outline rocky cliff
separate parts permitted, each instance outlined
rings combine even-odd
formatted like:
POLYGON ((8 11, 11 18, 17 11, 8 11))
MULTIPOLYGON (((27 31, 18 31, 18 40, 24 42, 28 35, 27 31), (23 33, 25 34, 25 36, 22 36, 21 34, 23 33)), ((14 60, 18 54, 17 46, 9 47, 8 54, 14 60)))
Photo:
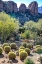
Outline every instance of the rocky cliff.
POLYGON ((38 3, 35 1, 31 2, 28 7, 28 9, 25 4, 22 3, 19 8, 19 10, 16 3, 12 1, 4 1, 4 2, 1 0, 0 1, 0 12, 3 11, 9 14, 9 15, 18 19, 22 25, 27 21, 28 21, 32 20, 36 22, 41 18, 42 18, 42 14, 38 13, 38 3))
MULTIPOLYGON (((12 1, 9 1, 5 2, 4 0, 4 2, 0 0, 0 11, 4 11, 8 13, 15 12, 17 13, 18 12, 18 8, 16 3, 12 1)), ((35 1, 34 1, 30 3, 28 7, 28 9, 29 9, 31 14, 35 15, 38 14, 38 3, 35 1)), ((19 8, 19 11, 25 13, 26 11, 26 5, 22 3, 19 8)))
POLYGON ((17 5, 16 3, 12 1, 9 1, 5 2, 4 0, 4 2, 0 0, 0 11, 4 11, 8 13, 15 12, 19 11, 18 10, 17 5))
POLYGON ((21 12, 25 12, 26 10, 26 5, 22 3, 19 8, 20 13, 21 12))
POLYGON ((4 2, 0 0, 0 11, 3 11, 3 8, 4 2))
POLYGON ((18 11, 17 4, 16 3, 12 1, 7 1, 9 2, 4 2, 4 11, 6 11, 7 13, 11 12, 9 13, 13 12, 17 12, 18 11))
POLYGON ((28 7, 28 8, 30 11, 30 13, 34 15, 35 13, 37 16, 38 12, 38 3, 35 1, 34 1, 30 3, 28 7))

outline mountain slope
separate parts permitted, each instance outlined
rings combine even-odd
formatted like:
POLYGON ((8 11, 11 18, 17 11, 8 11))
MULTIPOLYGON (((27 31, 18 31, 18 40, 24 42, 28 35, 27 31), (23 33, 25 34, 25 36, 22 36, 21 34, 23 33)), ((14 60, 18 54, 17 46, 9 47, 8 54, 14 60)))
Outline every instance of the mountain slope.
POLYGON ((9 14, 10 16, 14 17, 19 20, 22 25, 27 21, 28 21, 32 20, 36 22, 40 19, 42 18, 42 14, 38 13, 38 15, 33 15, 28 11, 27 13, 27 11, 24 13, 20 13, 20 12, 9 14))
POLYGON ((41 13, 42 13, 42 6, 40 7, 38 7, 38 12, 41 13))

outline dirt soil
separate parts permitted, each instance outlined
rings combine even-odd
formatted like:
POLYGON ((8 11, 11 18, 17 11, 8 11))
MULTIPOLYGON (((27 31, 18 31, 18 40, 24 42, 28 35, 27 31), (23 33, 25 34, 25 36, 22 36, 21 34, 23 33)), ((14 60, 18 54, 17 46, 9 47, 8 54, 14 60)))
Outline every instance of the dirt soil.
MULTIPOLYGON (((8 53, 7 55, 4 51, 2 56, 1 54, 0 57, 0 64, 24 64, 24 62, 20 60, 19 56, 16 56, 16 60, 11 61, 11 59, 9 63, 8 53)), ((41 56, 39 54, 31 52, 31 53, 28 57, 32 59, 35 63, 36 64, 37 61, 39 56, 41 56)))

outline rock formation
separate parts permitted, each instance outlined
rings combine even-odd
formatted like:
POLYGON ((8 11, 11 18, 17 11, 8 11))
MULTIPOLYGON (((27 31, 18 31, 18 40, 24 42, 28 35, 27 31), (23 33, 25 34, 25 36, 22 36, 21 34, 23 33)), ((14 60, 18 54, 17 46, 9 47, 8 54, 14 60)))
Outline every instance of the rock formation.
POLYGON ((0 0, 0 11, 3 11, 3 1, 0 0))
MULTIPOLYGON (((7 13, 13 13, 12 14, 12 16, 16 17, 16 19, 18 19, 23 26, 25 22, 28 21, 32 20, 36 22, 41 18, 42 18, 42 14, 38 13, 38 5, 36 1, 31 2, 28 7, 27 9, 26 6, 26 5, 22 3, 19 8, 18 10, 17 5, 15 2, 11 1, 4 1, 0 0, 0 12, 3 11, 7 13), (14 14, 15 12, 15 16, 14 14)), ((11 14, 10 14, 10 15, 11 15, 11 14)))
POLYGON ((31 14, 36 15, 38 14, 38 3, 35 1, 34 1, 30 3, 28 7, 28 9, 29 9, 31 14))
POLYGON ((14 7, 13 5, 14 12, 18 12, 18 8, 16 3, 14 1, 14 7))
POLYGON ((21 12, 25 12, 26 10, 26 5, 22 3, 19 8, 20 13, 21 12))
POLYGON ((4 11, 12 13, 10 12, 17 12, 18 11, 17 4, 16 3, 12 1, 7 1, 9 2, 5 2, 4 7, 4 11))
MULTIPOLYGON (((5 2, 4 0, 4 2, 1 0, 0 1, 0 11, 4 11, 8 13, 14 12, 12 13, 16 12, 14 13, 18 12, 17 4, 15 2, 11 1, 7 1, 5 2)), ((37 15, 38 13, 38 5, 36 1, 34 1, 30 3, 28 7, 29 10, 28 11, 33 15, 37 15)), ((22 3, 19 8, 19 12, 21 13, 21 12, 25 13, 26 9, 26 5, 22 3)))

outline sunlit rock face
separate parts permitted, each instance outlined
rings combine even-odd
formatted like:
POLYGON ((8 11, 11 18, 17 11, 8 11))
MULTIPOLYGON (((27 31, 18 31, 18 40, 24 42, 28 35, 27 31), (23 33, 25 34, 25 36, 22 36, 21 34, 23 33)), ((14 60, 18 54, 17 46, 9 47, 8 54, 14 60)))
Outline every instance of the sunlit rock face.
POLYGON ((3 4, 4 4, 2 0, 0 0, 0 11, 3 11, 3 4))
POLYGON ((12 13, 10 12, 17 12, 18 11, 17 4, 16 3, 12 1, 7 1, 9 2, 5 2, 4 5, 4 11, 12 13))
POLYGON ((26 10, 26 5, 22 3, 19 8, 20 13, 21 12, 25 12, 26 10))
POLYGON ((34 1, 29 4, 28 9, 29 9, 31 14, 37 15, 38 13, 38 3, 35 1, 34 1))

